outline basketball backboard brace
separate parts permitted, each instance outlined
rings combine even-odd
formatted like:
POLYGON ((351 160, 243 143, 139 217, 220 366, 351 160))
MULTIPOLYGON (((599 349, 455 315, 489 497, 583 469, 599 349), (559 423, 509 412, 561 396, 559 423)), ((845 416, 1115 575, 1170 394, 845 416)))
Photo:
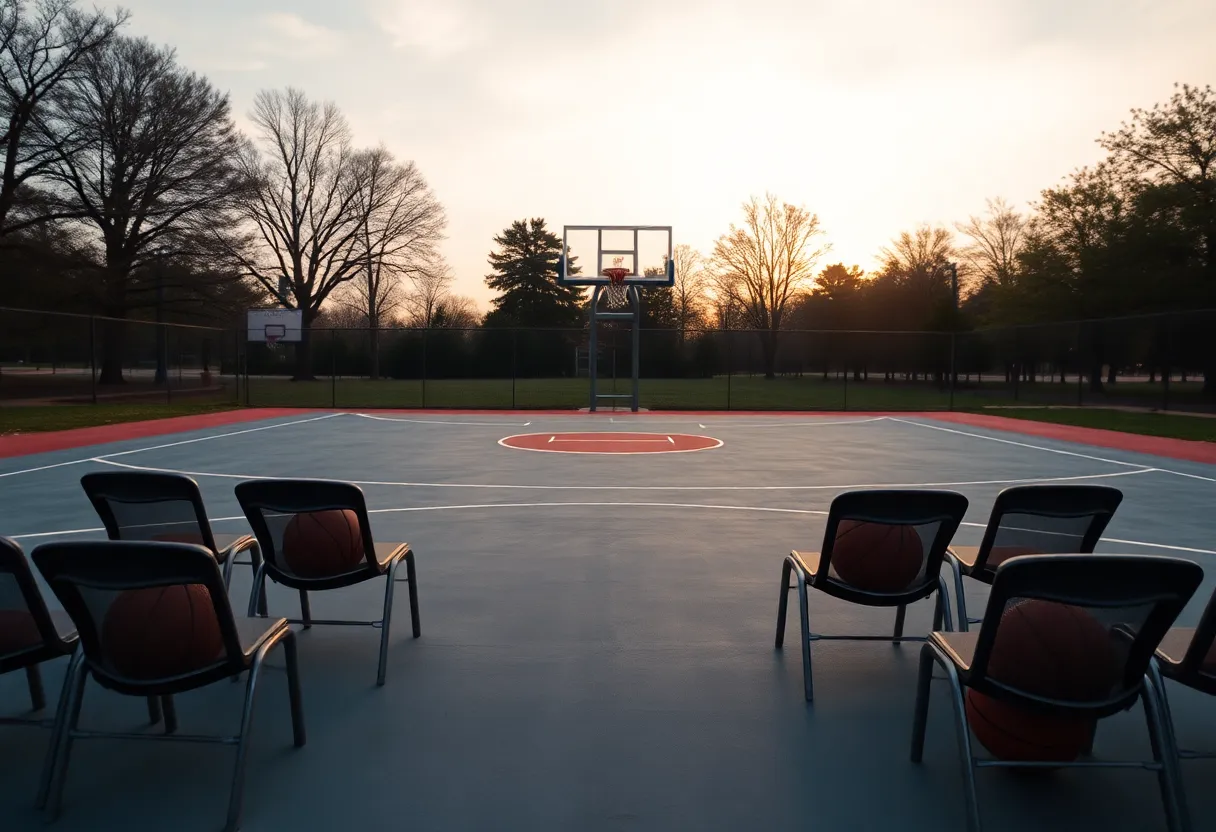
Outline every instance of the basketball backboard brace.
POLYGON ((598 356, 598 322, 614 320, 631 321, 632 331, 631 392, 627 394, 600 393, 598 387, 598 360, 589 361, 590 411, 595 413, 601 400, 628 400, 631 412, 639 411, 640 289, 647 287, 672 286, 675 280, 672 234, 671 226, 575 225, 563 227, 563 247, 558 270, 558 281, 564 285, 593 287, 589 310, 589 351, 591 356, 598 356), (622 287, 627 311, 616 308, 600 311, 601 299, 619 295, 622 287))

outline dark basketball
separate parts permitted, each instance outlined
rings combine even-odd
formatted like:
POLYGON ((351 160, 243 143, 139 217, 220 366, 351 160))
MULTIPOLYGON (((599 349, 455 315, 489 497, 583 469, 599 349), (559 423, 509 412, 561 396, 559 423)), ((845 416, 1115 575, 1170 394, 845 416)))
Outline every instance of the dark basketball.
POLYGON ((101 637, 103 650, 117 673, 132 679, 149 680, 176 676, 206 667, 222 658, 225 648, 208 589, 200 583, 128 590, 121 592, 110 605, 103 620, 101 637))
POLYGON ((38 630, 34 617, 31 613, 23 609, 16 610, 0 610, 0 656, 18 652, 42 644, 42 637, 38 630))
POLYGON ((283 558, 290 570, 301 577, 312 578, 328 577, 352 571, 366 560, 357 513, 351 510, 328 510, 296 514, 289 522, 284 532, 282 543, 283 558))
POLYGON ((922 541, 914 528, 910 526, 883 524, 844 519, 839 524, 829 563, 841 580, 859 589, 875 592, 892 593, 907 589, 922 571, 924 553, 922 541))
POLYGON ((989 659, 988 674, 995 680, 1034 695, 1062 700, 1089 701, 1106 697, 1119 681, 1121 666, 1115 643, 1107 629, 1084 608, 1040 600, 1023 600, 1010 605, 1004 612, 989 659))
POLYGON ((1076 759, 1085 748, 1095 721, 1042 714, 968 690, 966 697, 966 714, 973 733, 982 745, 998 759, 1013 761, 1069 762, 1076 759))
MULTIPOLYGON (((1031 694, 1059 700, 1092 701, 1106 698, 1118 683, 1121 666, 1116 648, 1107 629, 1084 608, 1040 600, 1023 600, 1010 605, 1003 614, 989 659, 988 672, 992 679, 1031 694)), ((1093 719, 1041 714, 1013 704, 1002 702, 968 690, 967 715, 977 739, 997 758, 1011 760, 1071 761, 1081 753, 1094 726, 1093 719)))

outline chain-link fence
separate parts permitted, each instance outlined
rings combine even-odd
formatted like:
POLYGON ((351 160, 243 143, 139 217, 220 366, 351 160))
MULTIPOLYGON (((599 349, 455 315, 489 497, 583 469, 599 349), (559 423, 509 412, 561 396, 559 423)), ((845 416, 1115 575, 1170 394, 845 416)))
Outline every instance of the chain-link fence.
MULTIPOLYGON (((589 404, 589 370, 596 361, 601 392, 629 392, 633 356, 629 329, 615 322, 601 325, 597 356, 590 355, 587 329, 313 329, 301 344, 246 342, 246 333, 177 325, 0 309, 0 402, 180 401, 187 397, 262 406, 365 408, 579 408, 589 404)), ((1194 312, 959 332, 746 331, 643 329, 639 357, 641 406, 652 409, 721 410, 933 410, 1031 406, 1118 406, 1216 413, 1216 311, 1194 312)))
POLYGON ((186 325, 114 319, 104 317, 0 308, 0 405, 65 404, 121 402, 239 402, 242 398, 238 332, 186 325))

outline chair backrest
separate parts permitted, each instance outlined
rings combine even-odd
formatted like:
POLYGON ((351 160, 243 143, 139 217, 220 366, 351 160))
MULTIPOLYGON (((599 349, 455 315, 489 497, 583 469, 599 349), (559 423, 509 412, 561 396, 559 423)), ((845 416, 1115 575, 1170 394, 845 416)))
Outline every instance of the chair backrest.
POLYGON ((36 548, 31 558, 77 627, 91 670, 102 684, 122 691, 155 686, 208 671, 222 671, 242 667, 243 654, 221 572, 212 552, 193 544, 115 541, 50 542, 36 548))
MULTIPOLYGON (((235 488, 235 494, 258 542, 267 571, 299 581, 311 579, 295 572, 284 556, 284 536, 297 516, 330 511, 351 511, 357 516, 363 551, 363 562, 346 574, 361 573, 368 569, 378 570, 364 494, 358 486, 346 482, 319 480, 263 479, 239 483, 235 488)), ((341 576, 329 575, 323 580, 332 580, 341 576)))
POLYGON ((24 553, 19 545, 11 539, 0 537, 0 672, 24 665, 28 659, 49 645, 62 649, 63 645, 24 553))
POLYGON ((1046 710, 1083 712, 1095 716, 1109 715, 1133 704, 1156 648, 1203 580, 1203 568, 1187 560, 1150 556, 1080 554, 1076 555, 1031 555, 1012 558, 997 568, 969 670, 968 684, 979 692, 1046 710))
POLYGON ((990 571, 1010 557, 1031 554, 1073 554, 1092 553, 1122 500, 1122 492, 1109 486, 1087 485, 1026 485, 1004 489, 996 498, 977 557, 975 571, 990 571))
POLYGON ((96 510, 111 540, 176 542, 202 545, 215 553, 216 548, 198 485, 191 477, 171 473, 112 471, 85 474, 81 480, 82 487, 96 510))
POLYGON ((1196 628, 1195 633, 1179 668, 1180 675, 1198 677, 1208 685, 1216 686, 1216 592, 1214 592, 1205 609, 1196 628))
MULTIPOLYGON (((872 594, 901 595, 936 586, 946 549, 962 521, 968 506, 968 498, 957 492, 937 490, 874 489, 845 492, 835 498, 830 506, 817 580, 835 580, 872 594), (849 562, 870 556, 881 559, 892 545, 901 552, 897 586, 889 583, 878 592, 849 577, 850 572, 868 571, 846 562, 846 550, 849 562), (833 566, 834 555, 838 562, 833 566)), ((875 562, 874 569, 882 570, 886 566, 875 562)))

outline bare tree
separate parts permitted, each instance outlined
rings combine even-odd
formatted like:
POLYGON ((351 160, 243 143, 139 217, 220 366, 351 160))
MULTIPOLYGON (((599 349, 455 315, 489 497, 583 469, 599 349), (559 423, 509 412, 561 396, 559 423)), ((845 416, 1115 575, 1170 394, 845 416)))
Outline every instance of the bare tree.
POLYGON ((432 324, 437 328, 460 329, 473 329, 480 325, 482 316, 478 311, 475 302, 469 297, 450 294, 439 302, 432 324))
POLYGON ((1018 271, 1018 257, 1024 248, 1029 221, 1026 216, 1015 210, 1000 198, 987 201, 987 216, 972 216, 964 223, 956 223, 956 229, 971 241, 960 252, 966 260, 972 273, 986 286, 1011 287, 1018 271))
POLYGON ((0 237, 55 216, 43 210, 34 210, 17 220, 12 215, 25 186, 52 166, 65 150, 76 146, 81 136, 60 124, 52 128, 47 124, 46 101, 60 85, 76 76, 84 59, 106 46, 129 17, 125 11, 110 15, 100 11, 80 12, 72 0, 37 0, 32 5, 24 0, 0 0, 0 145, 5 153, 0 181, 0 237))
POLYGON ((301 90, 292 89, 258 92, 251 117, 257 131, 257 144, 248 144, 242 154, 242 171, 256 184, 239 209, 252 231, 247 244, 235 252, 245 275, 256 280, 284 306, 301 310, 302 339, 296 350, 296 380, 312 379, 310 328, 327 298, 342 284, 354 279, 367 265, 365 246, 361 242, 365 225, 360 201, 368 192, 361 178, 367 171, 351 148, 349 126, 335 104, 310 102, 301 90))
POLYGON ((777 347, 784 318, 791 301, 813 281, 815 263, 830 247, 816 244, 822 233, 818 217, 802 207, 782 202, 769 193, 763 200, 755 198, 744 204, 744 223, 740 226, 732 225, 729 232, 716 241, 713 256, 713 282, 715 293, 727 309, 735 305, 741 312, 745 325, 760 331, 766 379, 775 377, 777 347))
POLYGON ((672 288, 673 305, 682 341, 687 330, 697 328, 705 323, 706 291, 708 284, 708 273, 704 256, 690 245, 680 244, 674 248, 673 257, 675 268, 675 282, 672 288))
MULTIPOLYGON (((60 206, 98 234, 97 247, 101 264, 99 307, 110 317, 121 319, 133 308, 146 307, 165 289, 163 264, 171 258, 204 257, 201 243, 235 224, 234 208, 244 182, 236 163, 240 139, 231 118, 228 99, 204 78, 179 67, 172 49, 157 47, 145 39, 116 37, 103 49, 90 52, 81 62, 80 70, 56 91, 53 120, 81 138, 81 146, 61 153, 46 169, 60 206)), ((124 326, 116 324, 106 328, 101 382, 120 383, 124 326)))
POLYGON ((436 256, 432 261, 417 270, 411 277, 410 284, 405 296, 405 307, 407 311, 407 322, 410 327, 433 328, 437 315, 445 300, 451 297, 451 287, 455 279, 447 263, 436 256))
POLYGON ((419 275, 435 258, 435 247, 441 238, 446 220, 443 209, 413 162, 397 163, 389 151, 382 147, 357 154, 354 162, 356 195, 355 207, 361 218, 358 246, 363 262, 359 278, 351 282, 355 292, 349 293, 360 302, 367 319, 371 344, 371 379, 379 378, 379 331, 383 317, 397 311, 403 300, 401 280, 419 275))
POLYGON ((953 236, 949 229, 921 224, 913 232, 903 231, 889 245, 880 250, 879 258, 883 271, 906 276, 931 272, 947 262, 954 256, 953 236))

